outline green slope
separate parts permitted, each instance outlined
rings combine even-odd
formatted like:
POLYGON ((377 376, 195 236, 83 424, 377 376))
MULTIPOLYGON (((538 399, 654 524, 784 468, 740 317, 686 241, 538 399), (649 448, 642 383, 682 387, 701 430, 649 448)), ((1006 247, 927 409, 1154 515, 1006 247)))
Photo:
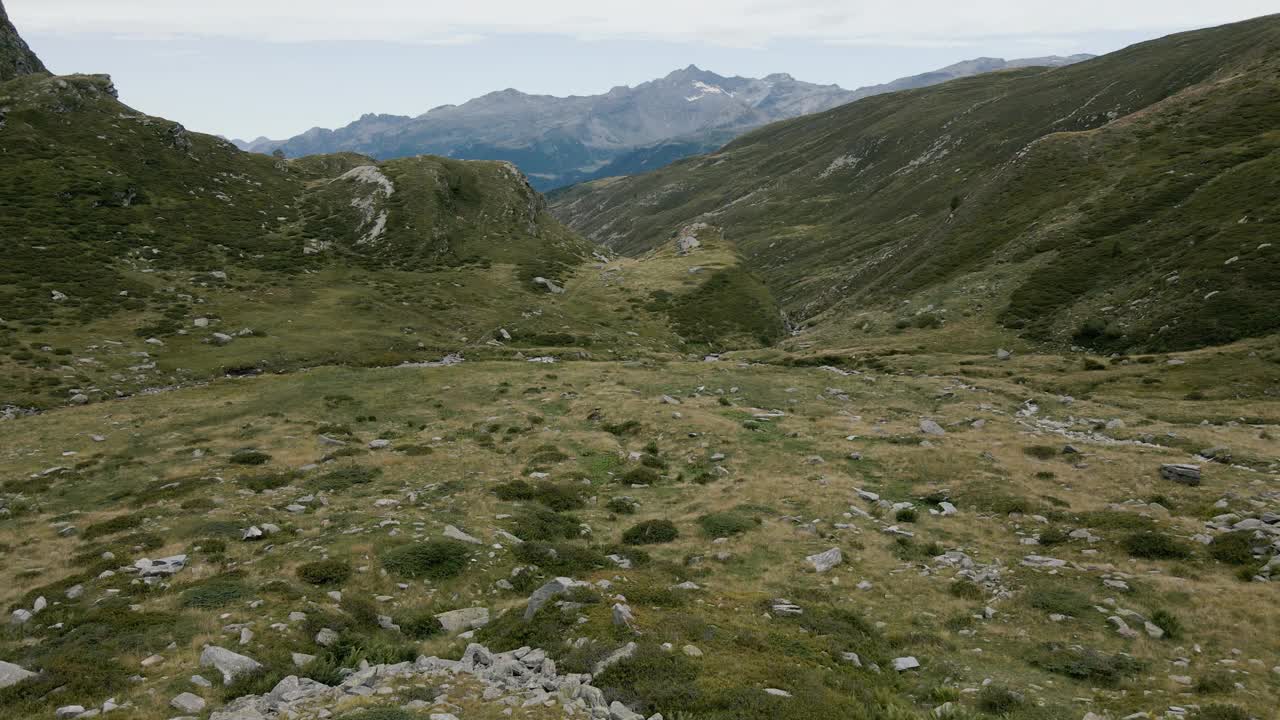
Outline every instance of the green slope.
POLYGON ((716 225, 772 287, 793 319, 819 326, 844 323, 871 307, 893 315, 905 300, 982 314, 1038 340, 1086 342, 1108 348, 1187 348, 1263 334, 1280 328, 1280 256, 1273 247, 1280 196, 1277 148, 1280 137, 1280 16, 1163 38, 1072 67, 996 73, 925 89, 866 99, 828 112, 766 127, 714 153, 638 177, 596 181, 556 195, 552 212, 588 237, 625 253, 639 253, 666 241, 675 229, 696 221, 716 225), (980 307, 963 296, 999 266, 1005 274, 992 307, 980 307))

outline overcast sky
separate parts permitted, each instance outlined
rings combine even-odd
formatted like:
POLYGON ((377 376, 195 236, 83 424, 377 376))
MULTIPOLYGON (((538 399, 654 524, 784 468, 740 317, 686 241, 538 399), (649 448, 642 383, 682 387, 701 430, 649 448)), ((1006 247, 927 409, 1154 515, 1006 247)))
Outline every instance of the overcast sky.
POLYGON ((785 71, 803 80, 853 87, 882 82, 978 56, 1019 57, 1083 52, 1102 53, 1172 32, 1246 19, 1278 10, 1274 0, 872 0, 262 0, 4 0, 12 20, 54 73, 95 72, 113 74, 124 101, 143 111, 181 121, 193 129, 236 137, 287 137, 313 126, 339 127, 367 111, 415 115, 439 104, 456 103, 504 87, 557 95, 599 93, 617 85, 633 85, 691 64, 726 75, 756 76, 785 71))

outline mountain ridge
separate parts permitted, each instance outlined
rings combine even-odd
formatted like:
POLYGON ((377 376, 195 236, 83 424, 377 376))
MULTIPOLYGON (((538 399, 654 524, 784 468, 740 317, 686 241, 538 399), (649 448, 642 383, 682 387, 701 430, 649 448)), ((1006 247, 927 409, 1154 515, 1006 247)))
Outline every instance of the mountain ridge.
POLYGON ((605 175, 634 172, 659 162, 715 149, 737 134, 769 122, 817 112, 881 92, 945 81, 968 73, 1012 67, 1035 61, 1054 66, 1077 61, 1085 56, 1020 60, 987 59, 982 65, 969 60, 932 73, 900 79, 893 84, 851 90, 799 81, 788 73, 775 73, 762 78, 724 76, 690 65, 636 86, 617 86, 601 94, 560 96, 526 93, 510 88, 487 93, 460 105, 442 105, 415 117, 369 113, 338 129, 312 128, 288 140, 233 141, 242 149, 266 154, 280 149, 289 157, 340 151, 354 151, 385 159, 424 153, 471 159, 496 159, 514 162, 531 177, 537 189, 546 190, 605 175))
POLYGON ((1178 348, 1219 343, 1275 331, 1278 318, 1267 310, 1280 298, 1278 257, 1267 251, 1266 226, 1274 221, 1264 166, 1274 163, 1275 83, 1280 17, 1273 16, 1148 42, 1088 62, 1050 70, 1027 68, 960 79, 946 84, 869 98, 819 114, 777 123, 740 137, 712 155, 690 158, 645 175, 590 183, 553 194, 552 212, 589 238, 623 252, 642 254, 698 222, 716 226, 766 279, 796 323, 843 324, 866 312, 880 323, 916 322, 914 310, 903 317, 893 303, 935 307, 930 321, 941 321, 939 298, 991 315, 991 304, 1003 305, 999 322, 1034 339, 1111 349, 1178 348), (1019 269, 1000 295, 980 301, 957 293, 1008 266, 1019 269))

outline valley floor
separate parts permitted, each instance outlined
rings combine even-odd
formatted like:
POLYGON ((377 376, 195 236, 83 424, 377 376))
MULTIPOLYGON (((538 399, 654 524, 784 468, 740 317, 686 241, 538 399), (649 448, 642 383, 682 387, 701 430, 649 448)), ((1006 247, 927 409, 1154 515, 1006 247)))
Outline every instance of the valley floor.
MULTIPOLYGON (((0 716, 52 718, 57 707, 131 703, 130 719, 171 718, 170 698, 191 691, 215 710, 237 696, 265 692, 290 673, 336 684, 345 669, 430 655, 458 659, 472 640, 497 651, 540 646, 567 672, 584 672, 630 641, 637 652, 597 675, 593 684, 640 713, 682 718, 910 718, 931 716, 1036 718, 1127 717, 1271 718, 1280 699, 1280 616, 1275 612, 1280 540, 1280 409, 1273 389, 1185 395, 1227 366, 1265 361, 1238 349, 1122 361, 1090 371, 1060 356, 897 355, 836 367, 767 365, 746 354, 710 362, 466 362, 446 367, 318 368, 285 375, 233 379, 0 422, 0 595, 14 619, 0 630, 0 659, 43 674, 0 690, 0 716), (228 687, 198 660, 205 645, 223 646, 265 665, 228 687), (432 615, 473 606, 488 610, 489 623, 460 639, 441 630, 432 615), (558 575, 590 583, 523 620, 529 594, 558 575), (135 560, 186 555, 177 573, 142 579, 135 560), (1203 483, 1191 487, 1161 476, 1170 462, 1199 465, 1203 483), (834 567, 809 557, 839 549, 834 567), (291 652, 317 656, 297 670, 291 652), (315 640, 325 628, 337 639, 326 647, 315 640), (191 683, 202 672, 213 688, 191 683)), ((414 710, 394 711, 418 693, 384 695, 332 708, 336 717, 412 718, 414 710)), ((435 709, 467 720, 504 714, 462 682, 435 709)), ((563 710, 539 704, 512 709, 512 717, 562 717, 563 710)))

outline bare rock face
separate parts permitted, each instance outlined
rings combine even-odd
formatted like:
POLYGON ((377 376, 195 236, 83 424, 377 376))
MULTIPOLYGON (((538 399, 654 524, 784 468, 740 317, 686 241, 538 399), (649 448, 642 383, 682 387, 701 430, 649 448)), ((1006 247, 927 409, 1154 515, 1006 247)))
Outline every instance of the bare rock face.
POLYGON ((8 81, 22 76, 48 72, 47 69, 21 37, 9 19, 2 0, 0 0, 0 82, 8 81))

